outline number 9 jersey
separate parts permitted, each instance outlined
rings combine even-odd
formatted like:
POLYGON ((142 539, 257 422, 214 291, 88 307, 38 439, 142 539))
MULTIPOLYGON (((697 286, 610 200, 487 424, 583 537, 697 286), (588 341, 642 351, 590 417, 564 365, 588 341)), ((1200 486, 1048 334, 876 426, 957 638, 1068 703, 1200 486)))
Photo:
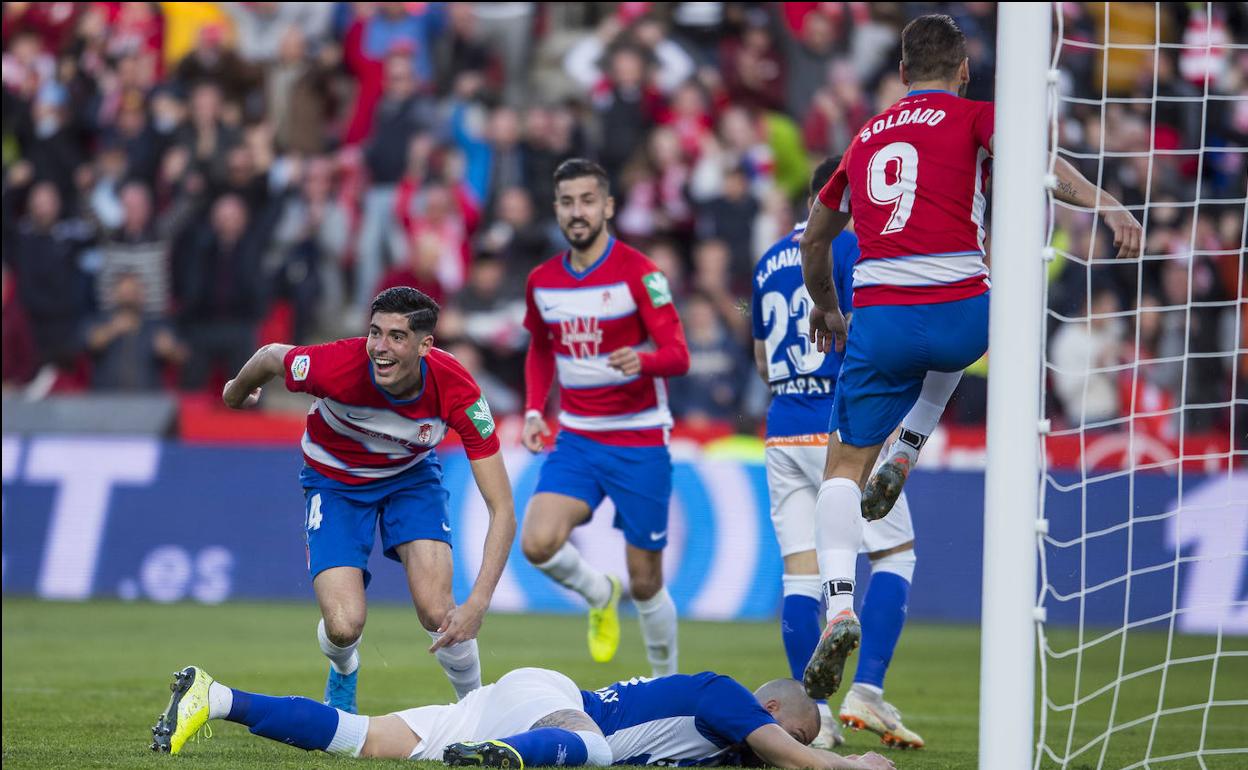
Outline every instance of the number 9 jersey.
POLYGON ((854 271, 854 306, 936 304, 964 299, 988 292, 988 270, 984 261, 985 195, 994 122, 993 104, 964 99, 945 91, 913 91, 864 125, 851 142, 837 170, 819 194, 819 201, 828 208, 852 214, 862 253, 854 271))
MULTIPOLYGON (((806 226, 803 222, 791 233, 770 248, 756 265, 752 289, 752 327, 755 340, 763 343, 772 398, 767 417, 766 435, 768 439, 812 436, 826 432, 830 423, 834 388, 843 357, 838 352, 820 353, 809 340, 810 316, 815 307, 803 281, 799 241, 806 226)), ((834 240, 832 246, 833 278, 843 312, 849 310, 853 294, 852 281, 853 267, 859 256, 858 241, 853 233, 844 230, 834 240)))

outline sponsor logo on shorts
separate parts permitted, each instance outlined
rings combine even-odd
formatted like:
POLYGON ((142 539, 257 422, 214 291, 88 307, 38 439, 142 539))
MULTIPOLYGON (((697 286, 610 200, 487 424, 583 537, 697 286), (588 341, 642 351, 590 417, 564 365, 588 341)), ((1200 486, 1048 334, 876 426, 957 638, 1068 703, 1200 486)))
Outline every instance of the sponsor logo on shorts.
POLYGON ((310 357, 307 355, 296 355, 292 361, 291 366, 291 376, 294 381, 305 381, 310 371, 310 357))
POLYGON ((667 530, 665 530, 656 532, 652 531, 649 534, 650 540, 656 542, 662 540, 667 535, 667 530))

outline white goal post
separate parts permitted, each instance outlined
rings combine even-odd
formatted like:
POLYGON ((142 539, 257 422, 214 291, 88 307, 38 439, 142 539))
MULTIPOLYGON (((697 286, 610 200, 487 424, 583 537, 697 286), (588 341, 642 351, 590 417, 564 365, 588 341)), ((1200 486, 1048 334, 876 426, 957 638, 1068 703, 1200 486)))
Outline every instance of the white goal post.
POLYGON ((1248 767, 1248 414, 1248 154, 1242 126, 1248 117, 1248 75, 1237 70, 1248 56, 1248 42, 1227 32, 1248 25, 1248 8, 1219 3, 1005 3, 998 5, 991 250, 992 262, 980 678, 979 767, 1008 770, 1248 767), (1114 191, 1145 227, 1139 260, 1116 260, 1098 204, 1086 208, 1056 200, 1054 170, 1059 160, 1069 161, 1101 188, 1114 191))
POLYGON ((1036 583, 1036 527, 1039 513, 1041 368, 1045 226, 1043 186, 1046 171, 1048 122, 1043 94, 1051 55, 1049 3, 1004 3, 999 5, 992 184, 992 293, 989 340, 991 375, 988 379, 987 464, 986 473, 979 732, 979 767, 983 770, 1029 770, 1032 760, 1036 583))

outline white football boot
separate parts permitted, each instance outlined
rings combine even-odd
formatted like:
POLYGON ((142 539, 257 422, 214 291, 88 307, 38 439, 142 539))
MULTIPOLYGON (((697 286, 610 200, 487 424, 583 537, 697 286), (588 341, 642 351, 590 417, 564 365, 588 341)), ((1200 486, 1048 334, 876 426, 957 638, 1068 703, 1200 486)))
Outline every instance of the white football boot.
POLYGON ((906 727, 902 722, 900 712, 880 696, 854 685, 847 693, 839 711, 839 718, 842 724, 855 730, 867 730, 880 736, 883 744, 896 748, 923 748, 925 744, 921 736, 906 727))
POLYGON ((831 750, 845 743, 844 737, 839 723, 832 713, 829 706, 825 703, 818 703, 821 721, 821 728, 819 734, 811 744, 812 748, 831 750))

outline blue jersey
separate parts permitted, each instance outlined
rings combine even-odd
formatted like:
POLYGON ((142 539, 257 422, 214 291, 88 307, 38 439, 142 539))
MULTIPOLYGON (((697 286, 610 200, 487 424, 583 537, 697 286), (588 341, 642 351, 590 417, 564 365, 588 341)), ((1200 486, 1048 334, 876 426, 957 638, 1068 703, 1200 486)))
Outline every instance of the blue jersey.
POLYGON ((592 691, 581 691, 585 710, 601 729, 612 751, 615 765, 656 765, 679 766, 739 764, 748 735, 758 728, 776 722, 749 691, 730 677, 708 672, 692 675, 673 675, 654 679, 635 678, 592 691))
MULTIPOLYGON (((835 382, 842 363, 842 355, 836 352, 820 353, 809 340, 810 315, 815 305, 804 285, 798 242, 804 229, 804 223, 767 251, 757 264, 754 277, 752 303, 753 337, 764 343, 772 398, 767 417, 766 437, 771 438, 799 436, 827 432, 831 416, 835 382)), ((833 279, 841 309, 852 308, 853 267, 859 256, 857 237, 843 230, 832 243, 833 279)))

